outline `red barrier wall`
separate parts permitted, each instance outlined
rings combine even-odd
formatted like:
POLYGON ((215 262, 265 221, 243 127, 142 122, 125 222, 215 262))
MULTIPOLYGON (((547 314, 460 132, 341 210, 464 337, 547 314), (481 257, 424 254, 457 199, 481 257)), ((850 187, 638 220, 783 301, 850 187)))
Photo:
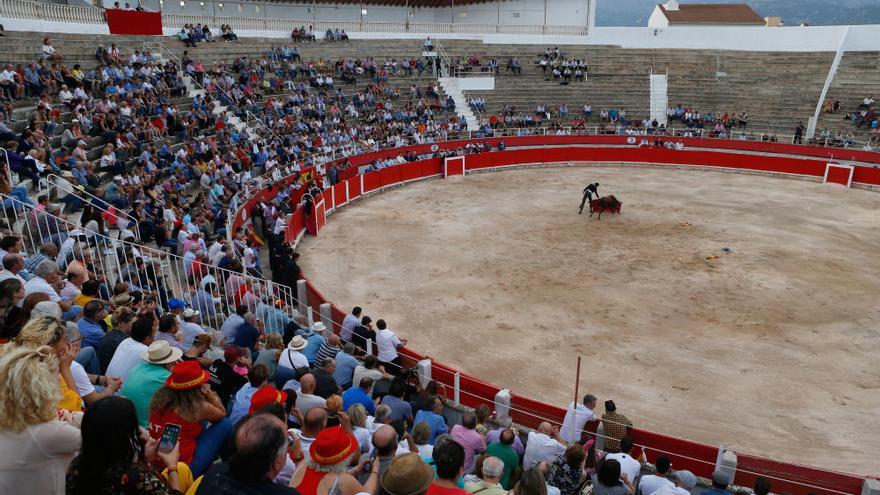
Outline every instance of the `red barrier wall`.
POLYGON ((110 32, 111 34, 132 35, 152 35, 163 36, 161 12, 143 12, 130 10, 112 9, 106 9, 105 14, 110 32))
MULTIPOLYGON (((491 152, 467 156, 467 169, 474 169, 522 164, 579 161, 587 162, 596 161, 694 165, 732 168, 820 177, 824 176, 826 157, 821 154, 830 151, 823 148, 716 140, 694 140, 700 142, 710 141, 714 147, 721 143, 770 148, 786 152, 792 148, 805 152, 802 157, 793 157, 712 151, 697 147, 682 151, 634 147, 614 148, 583 147, 585 140, 597 144, 619 144, 626 137, 616 136, 542 136, 504 139, 508 146, 543 145, 557 144, 552 147, 491 152)), ((774 492, 785 491, 794 495, 847 493, 860 495, 863 479, 857 476, 780 462, 738 452, 740 469, 736 478, 737 484, 749 486, 757 474, 772 477, 774 492)), ((717 447, 668 436, 636 428, 632 433, 636 443, 644 446, 648 459, 652 461, 663 452, 670 457, 676 469, 688 469, 703 477, 710 477, 717 453, 717 447)), ((407 164, 363 175, 365 192, 402 182, 437 175, 442 172, 442 159, 431 159, 407 164)), ((518 423, 532 427, 545 420, 561 423, 565 409, 513 394, 511 416, 518 423)), ((490 403, 499 388, 469 375, 459 372, 462 405, 474 407, 482 403, 490 403)), ((457 370, 432 359, 432 378, 451 387, 457 370)), ((854 182, 880 185, 880 168, 856 167, 854 182)), ((305 226, 305 219, 298 208, 290 220, 286 238, 292 241, 305 226)), ((309 304, 318 315, 320 305, 327 299, 307 280, 309 304)), ((350 200, 360 196, 361 176, 353 175, 344 180, 348 183, 350 200)), ((366 164, 377 158, 389 157, 389 151, 351 157, 352 165, 364 159, 366 164)), ((411 365, 427 356, 409 349, 403 349, 406 364, 411 365)), ((347 311, 332 306, 333 327, 336 332, 347 311)), ((344 183, 334 187, 334 198, 344 198, 344 183)), ((880 162, 880 153, 856 159, 880 162)), ((410 148, 422 153, 429 152, 429 144, 410 148)), ((462 142, 441 143, 441 147, 458 148, 462 142)))

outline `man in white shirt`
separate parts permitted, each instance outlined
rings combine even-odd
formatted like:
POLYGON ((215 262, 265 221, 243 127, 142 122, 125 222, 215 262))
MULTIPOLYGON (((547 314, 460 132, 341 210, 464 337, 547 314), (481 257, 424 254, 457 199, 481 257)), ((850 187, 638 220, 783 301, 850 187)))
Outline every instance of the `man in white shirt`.
POLYGON ((406 345, 408 339, 400 339, 392 330, 388 329, 384 319, 379 319, 376 323, 377 330, 376 341, 378 350, 377 355, 380 364, 385 367, 386 371, 393 375, 398 375, 401 367, 401 360, 397 348, 406 345))
POLYGON ((551 463, 559 456, 564 454, 567 446, 559 435, 558 430, 552 427, 550 423, 546 422, 542 422, 539 426, 537 431, 529 432, 523 460, 523 469, 528 470, 543 461, 551 463))
POLYGON ((641 463, 630 456, 629 454, 633 446, 633 442, 632 438, 628 436, 623 436, 620 441, 620 452, 616 453, 607 454, 604 459, 616 459, 620 464, 622 473, 626 473, 630 481, 636 480, 641 470, 641 463))
POLYGON ((0 281, 2 281, 10 278, 14 278, 20 281, 23 286, 27 283, 18 273, 24 268, 25 264, 24 260, 20 254, 10 253, 2 257, 3 269, 0 273, 0 281))
POLYGON ((138 318, 132 325, 130 336, 121 342, 114 353, 106 371, 107 375, 118 377, 124 381, 131 370, 144 361, 141 355, 147 351, 150 344, 153 342, 158 325, 158 320, 143 318, 138 318))
POLYGON ((71 303, 62 301, 55 287, 60 285, 63 282, 59 271, 58 264, 49 260, 44 260, 38 264, 35 270, 35 277, 26 283, 25 288, 25 297, 37 293, 44 293, 49 296, 49 300, 60 304, 63 310, 70 309, 71 303))
POLYGON ((347 342, 351 341, 353 330, 359 325, 361 320, 362 308, 358 306, 355 306, 350 314, 346 315, 342 323, 339 336, 343 341, 347 342))
POLYGON ((194 339, 199 335, 206 333, 202 327, 196 322, 199 320, 200 312, 192 308, 185 308, 181 315, 182 321, 180 325, 180 328, 183 333, 183 341, 182 343, 184 351, 188 350, 193 344, 194 339))
MULTIPOLYGON (((105 376, 95 375, 90 376, 79 362, 73 361, 70 365, 70 370, 78 393, 87 407, 102 398, 114 395, 121 385, 120 379, 109 374, 105 376), (104 387, 102 391, 98 392, 95 387, 96 384, 104 387), (93 377, 96 382, 92 382, 93 377)), ((76 324, 72 322, 67 322, 65 335, 65 339, 78 353, 82 341, 82 337, 76 324)))
POLYGON ((301 352, 308 346, 308 342, 301 335, 296 335, 291 340, 288 345, 287 349, 283 350, 279 357, 278 366, 294 370, 305 368, 309 369, 309 363, 307 357, 301 352))
POLYGON ((640 479, 636 495, 650 495, 667 486, 674 487, 674 483, 667 478, 671 464, 667 456, 663 455, 658 457, 655 463, 655 474, 644 475, 640 479))
POLYGON ((593 412, 597 402, 597 398, 590 394, 586 394, 583 398, 582 404, 578 404, 575 406, 574 402, 570 403, 566 412, 560 432, 560 436, 569 443, 578 441, 587 422, 598 420, 593 412))
POLYGON ((696 476, 689 471, 685 470, 675 471, 676 483, 667 485, 648 495, 690 495, 692 489, 696 487, 697 481, 696 476))

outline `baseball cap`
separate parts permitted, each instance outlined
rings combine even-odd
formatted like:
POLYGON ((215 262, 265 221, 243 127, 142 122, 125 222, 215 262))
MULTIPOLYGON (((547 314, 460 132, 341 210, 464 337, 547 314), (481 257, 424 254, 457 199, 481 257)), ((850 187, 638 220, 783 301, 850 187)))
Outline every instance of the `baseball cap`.
POLYGON ((680 470, 675 472, 676 479, 682 483, 683 487, 690 489, 695 487, 697 483, 697 479, 695 475, 691 472, 687 470, 680 470))

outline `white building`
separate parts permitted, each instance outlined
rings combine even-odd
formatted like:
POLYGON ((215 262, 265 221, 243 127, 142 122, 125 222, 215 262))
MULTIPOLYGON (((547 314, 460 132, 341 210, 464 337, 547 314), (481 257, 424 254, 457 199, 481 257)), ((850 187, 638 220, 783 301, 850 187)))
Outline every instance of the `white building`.
POLYGON ((655 28, 664 28, 672 26, 765 26, 765 20, 746 4, 681 4, 676 0, 670 0, 664 4, 657 4, 648 21, 648 27, 655 28))

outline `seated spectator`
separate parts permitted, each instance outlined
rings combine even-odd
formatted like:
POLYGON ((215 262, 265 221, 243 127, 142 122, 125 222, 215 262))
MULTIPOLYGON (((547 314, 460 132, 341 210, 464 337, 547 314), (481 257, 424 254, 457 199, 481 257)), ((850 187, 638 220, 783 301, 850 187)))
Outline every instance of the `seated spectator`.
POLYGON ((630 480, 635 480, 638 476, 641 470, 641 463, 629 455, 633 447, 633 442, 632 438, 628 436, 624 436, 619 443, 620 448, 619 452, 606 454, 605 459, 613 459, 619 462, 622 471, 627 475, 630 480))
POLYGON ((671 487, 675 486, 669 478, 671 463, 667 456, 661 454, 655 462, 655 473, 642 476, 639 481, 637 491, 637 495, 650 495, 665 487, 671 487))
POLYGON ((232 424, 226 416, 226 409, 218 396, 208 385, 210 374, 204 370, 194 361, 185 361, 175 365, 165 383, 155 394, 150 403, 150 412, 148 430, 153 438, 160 438, 165 425, 169 423, 178 424, 181 428, 180 437, 180 460, 190 466, 194 476, 198 477, 205 472, 217 457, 232 429, 232 424), (206 427, 203 426, 203 421, 212 423, 206 427))
POLYGON ((368 464, 365 459, 359 463, 355 474, 369 473, 364 485, 346 470, 350 462, 350 458, 359 452, 358 442, 350 432, 340 427, 333 427, 321 431, 309 448, 310 455, 308 460, 298 467, 289 485, 302 495, 354 495, 361 492, 374 493, 378 485, 380 463, 378 460, 368 464))
POLYGON ((59 394, 58 382, 59 360, 51 347, 45 346, 38 347, 20 346, 8 350, 0 359, 0 473, 0 493, 20 493, 23 486, 35 493, 63 493, 65 484, 63 475, 67 465, 80 448, 81 438, 79 429, 60 419, 56 407, 59 394))
POLYGON ((523 461, 523 469, 530 469, 535 466, 540 462, 544 462, 551 463, 559 456, 564 454, 567 447, 564 441, 559 435, 558 429, 554 428, 547 422, 542 422, 539 426, 537 431, 531 431, 528 434, 523 461))
POLYGON ((711 487, 702 491, 701 495, 720 495, 727 494, 727 488, 731 481, 730 474, 726 471, 717 468, 712 475, 712 483, 711 487))
POLYGON ((486 443, 484 437, 476 431, 476 424, 477 422, 475 414, 471 412, 465 412, 462 417, 462 423, 454 425, 450 433, 452 438, 460 444, 465 450, 465 458, 464 471, 468 473, 472 472, 474 467, 474 462, 477 456, 486 450, 486 443))
POLYGON ((430 466, 422 461, 417 454, 409 453, 394 458, 380 479, 380 493, 390 495, 424 495, 433 481, 434 473, 430 466))
POLYGON ((333 374, 335 370, 335 360, 331 358, 327 358, 317 364, 316 368, 312 371, 316 384, 314 394, 325 399, 329 398, 332 395, 340 393, 339 387, 333 378, 333 374))
POLYGON ((583 467, 585 456, 582 446, 578 444, 573 444, 567 448, 565 454, 556 458, 549 468, 547 479, 548 484, 558 488, 560 491, 560 495, 578 495, 584 475, 583 467))
POLYGON ((363 378, 357 387, 352 387, 342 393, 343 405, 343 409, 347 411, 353 404, 361 404, 370 415, 375 414, 375 404, 372 398, 370 397, 369 392, 373 385, 372 379, 368 378, 363 378))
POLYGON ((314 394, 316 383, 314 375, 308 373, 299 378, 300 389, 298 392, 297 407, 304 416, 307 415, 308 411, 314 408, 324 408, 326 405, 326 399, 314 394))
POLYGON ((210 364, 207 368, 210 376, 210 387, 219 397, 221 404, 227 404, 232 394, 239 390, 247 381, 245 377, 234 369, 240 365, 249 365, 249 359, 245 354, 246 351, 233 344, 226 346, 222 359, 217 359, 210 364))
POLYGON ((218 493, 264 493, 297 495, 298 491, 282 486, 277 485, 272 482, 283 469, 288 459, 289 441, 285 423, 271 414, 256 414, 246 418, 236 430, 233 439, 233 453, 227 461, 213 464, 198 484, 194 495, 212 495, 218 493))
POLYGON ((436 478, 427 490, 427 495, 466 495, 469 493, 459 488, 458 479, 462 476, 465 458, 465 452, 463 447, 452 439, 448 439, 441 442, 436 443, 433 450, 433 458, 436 470, 436 478))
POLYGON ((266 385, 268 381, 268 370, 264 365, 256 364, 249 369, 248 374, 248 382, 238 390, 235 394, 231 408, 230 416, 230 420, 234 425, 239 423, 248 413, 253 395, 262 387, 266 385))
MULTIPOLYGON (((655 495, 691 495, 692 490, 697 486, 697 479, 695 475, 689 471, 685 470, 679 470, 674 473, 675 483, 670 482, 652 493, 655 495)), ((758 487, 758 483, 756 480, 755 495, 767 495, 769 488, 765 491, 760 491, 758 487)), ((643 491, 642 493, 648 493, 643 491)), ((758 479, 763 479, 759 477, 758 479)))
POLYGON ((514 442, 518 437, 513 430, 508 427, 500 431, 499 440, 495 442, 490 443, 486 451, 487 455, 490 455, 501 460, 504 465, 500 483, 505 489, 509 489, 510 485, 510 478, 515 469, 519 466, 520 457, 518 453, 514 448, 514 442))
POLYGON ((126 397, 134 403, 140 426, 147 427, 150 415, 150 403, 153 396, 165 383, 173 367, 180 359, 182 355, 181 349, 170 347, 166 341, 155 341, 150 344, 147 350, 141 353, 142 363, 134 367, 129 373, 120 392, 122 396, 126 397))
POLYGON ((336 362, 336 369, 333 376, 339 386, 345 390, 353 386, 353 374, 360 363, 355 357, 356 348, 353 343, 349 342, 344 345, 343 350, 337 353, 335 358, 336 362))
POLYGON ((22 310, 18 305, 24 301, 24 283, 20 280, 13 277, 0 281, 0 342, 6 342, 14 338, 19 332, 24 323, 21 319, 21 314, 22 310))
POLYGON ((124 382, 131 369, 143 362, 142 354, 148 350, 149 345, 153 343, 157 321, 154 317, 141 316, 132 322, 129 336, 120 343, 114 352, 111 359, 106 368, 106 374, 119 377, 124 382))
POLYGON ((404 381, 400 380, 393 380, 389 392, 389 393, 382 398, 381 404, 389 406, 392 410, 391 421, 405 421, 411 424, 413 419, 412 407, 404 398, 406 391, 406 385, 404 381))
POLYGON ((618 461, 611 459, 604 459, 598 466, 597 473, 593 475, 592 480, 593 490, 596 495, 633 495, 634 491, 633 484, 629 479, 626 473, 621 471, 621 467, 618 461))
POLYGON ((465 483, 464 489, 471 494, 481 493, 487 495, 504 495, 508 492, 502 486, 500 482, 504 469, 504 464, 500 459, 490 456, 481 456, 482 462, 482 476, 480 476, 478 481, 470 481, 465 483))
POLYGON ((41 50, 41 55, 44 60, 55 62, 60 62, 64 60, 64 57, 59 53, 58 53, 52 45, 50 40, 48 37, 43 39, 41 50))
POLYGON ((155 493, 185 492, 194 480, 186 463, 179 462, 179 443, 168 453, 158 451, 159 441, 143 434, 138 427, 136 411, 130 401, 121 397, 107 397, 96 402, 87 410, 82 420, 82 448, 67 470, 67 483, 66 490, 67 494, 126 493, 131 491, 155 493), (156 460, 165 470, 159 474, 151 464, 156 460))

